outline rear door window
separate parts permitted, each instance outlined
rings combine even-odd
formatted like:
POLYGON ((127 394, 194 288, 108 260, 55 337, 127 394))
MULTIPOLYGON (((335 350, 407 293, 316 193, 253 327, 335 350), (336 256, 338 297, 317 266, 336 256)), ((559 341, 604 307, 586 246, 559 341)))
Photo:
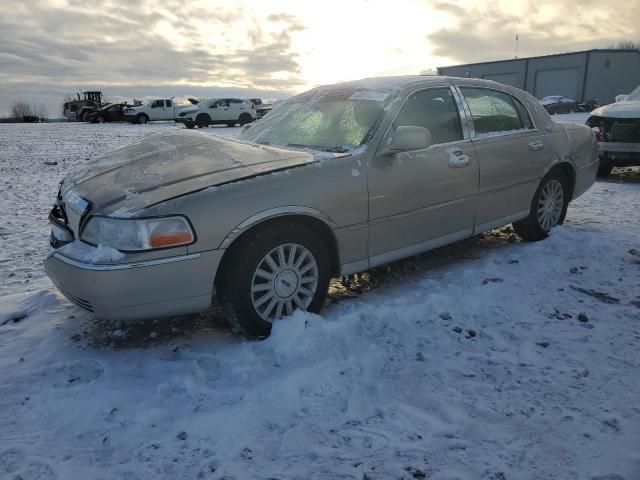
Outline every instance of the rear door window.
MULTIPOLYGON (((522 113, 516 105, 517 100, 510 95, 500 91, 478 88, 460 87, 470 109, 476 133, 478 136, 509 132, 513 132, 530 128, 527 123, 531 124, 530 118, 525 119, 521 118, 522 113)), ((520 105, 524 113, 527 110, 521 105, 520 105)))

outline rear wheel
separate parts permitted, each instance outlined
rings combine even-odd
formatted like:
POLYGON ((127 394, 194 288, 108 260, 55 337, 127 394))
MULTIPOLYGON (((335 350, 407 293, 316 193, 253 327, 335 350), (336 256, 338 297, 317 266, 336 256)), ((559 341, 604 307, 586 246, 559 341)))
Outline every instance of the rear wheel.
POLYGON ((97 122, 100 123, 104 123, 105 121, 105 120, 104 116, 101 115, 97 117, 97 122))
POLYGON ((229 321, 247 335, 258 337, 268 336, 273 322, 292 313, 296 309, 318 312, 323 305, 330 279, 329 254, 327 247, 314 232, 303 226, 291 223, 276 223, 249 234, 229 251, 216 284, 218 299, 229 321))
POLYGON ((239 126, 243 126, 253 121, 253 119, 251 115, 247 113, 242 113, 239 118, 237 122, 241 125, 239 126))
POLYGON ((547 237, 552 228, 563 223, 566 213, 568 205, 569 197, 566 178, 560 171, 551 171, 543 180, 540 184, 534 196, 530 210, 529 216, 523 220, 513 223, 514 231, 524 239, 530 241, 536 241, 541 240, 547 237))

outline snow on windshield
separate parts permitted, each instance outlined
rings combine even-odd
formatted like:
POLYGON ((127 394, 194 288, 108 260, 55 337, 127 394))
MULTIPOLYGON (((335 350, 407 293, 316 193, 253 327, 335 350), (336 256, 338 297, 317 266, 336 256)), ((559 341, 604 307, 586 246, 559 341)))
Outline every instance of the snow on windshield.
POLYGON ((299 95, 280 105, 264 118, 243 133, 240 138, 260 144, 269 144, 289 146, 298 146, 327 151, 343 151, 366 143, 382 118, 384 106, 392 96, 392 92, 384 89, 375 90, 366 88, 350 87, 337 89, 318 89, 299 95))

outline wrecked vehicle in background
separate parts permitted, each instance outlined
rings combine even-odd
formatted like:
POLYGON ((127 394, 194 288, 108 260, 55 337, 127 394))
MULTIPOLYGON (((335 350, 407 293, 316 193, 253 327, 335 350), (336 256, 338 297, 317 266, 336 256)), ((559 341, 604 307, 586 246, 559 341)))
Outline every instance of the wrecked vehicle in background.
POLYGON ((552 96, 547 96, 540 100, 540 104, 546 109, 549 114, 566 113, 570 113, 576 109, 576 101, 567 97, 559 95, 552 96))
POLYGON ((633 166, 640 166, 640 85, 632 93, 626 96, 624 100, 601 107, 592 112, 586 123, 594 130, 601 150, 600 165, 597 176, 602 177, 609 175, 614 167, 633 166))
POLYGON ((109 104, 104 106, 98 110, 87 114, 85 117, 85 121, 92 123, 117 122, 125 121, 125 110, 132 106, 126 103, 117 103, 115 104, 109 104))
POLYGON ((509 223, 526 240, 541 240, 565 219, 568 204, 592 186, 598 166, 596 138, 586 125, 555 123, 534 97, 523 91, 486 80, 439 77, 411 76, 369 79, 316 88, 287 100, 258 122, 246 126, 238 140, 181 129, 149 137, 105 155, 98 163, 64 179, 50 215, 52 251, 44 262, 47 275, 70 301, 102 318, 122 320, 161 317, 206 311, 215 301, 232 324, 249 335, 262 337, 270 334, 272 322, 298 309, 316 312, 322 309, 331 277, 349 275, 448 244, 509 223))

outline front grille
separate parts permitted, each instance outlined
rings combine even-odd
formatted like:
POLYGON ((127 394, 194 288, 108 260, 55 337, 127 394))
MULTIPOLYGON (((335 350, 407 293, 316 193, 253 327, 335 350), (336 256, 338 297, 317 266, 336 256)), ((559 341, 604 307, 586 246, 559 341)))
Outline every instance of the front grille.
POLYGON ((61 292, 72 302, 76 305, 92 313, 94 312, 92 304, 88 301, 75 296, 65 291, 61 292))
POLYGON ((611 133, 611 141, 627 143, 640 143, 640 122, 630 121, 627 122, 619 121, 612 126, 611 133))

